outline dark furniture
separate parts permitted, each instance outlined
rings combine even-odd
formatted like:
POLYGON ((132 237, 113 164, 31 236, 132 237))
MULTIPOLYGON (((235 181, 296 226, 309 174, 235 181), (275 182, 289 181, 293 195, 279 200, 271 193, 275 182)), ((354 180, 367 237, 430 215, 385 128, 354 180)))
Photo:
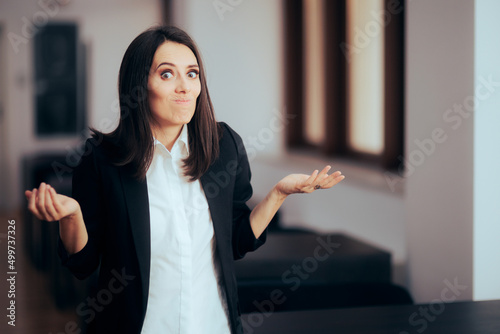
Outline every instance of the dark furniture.
POLYGON ((239 284, 240 308, 242 313, 261 312, 278 312, 321 309, 387 305, 403 305, 413 304, 412 298, 405 288, 392 284, 380 282, 381 283, 356 283, 322 284, 303 284, 295 290, 283 284, 267 284, 249 285, 239 284))
POLYGON ((391 253, 375 247, 349 236, 342 234, 319 235, 311 233, 269 233, 266 243, 257 251, 247 254, 244 259, 235 262, 236 276, 240 284, 251 284, 259 282, 274 283, 282 282, 289 285, 296 285, 297 278, 301 283, 314 284, 353 283, 373 283, 378 282, 389 283, 391 279, 391 253))
POLYGON ((384 334, 388 333, 399 334, 421 333, 430 334, 487 334, 500 333, 500 300, 490 301, 446 303, 438 303, 426 305, 388 306, 341 309, 329 309, 310 311, 300 311, 262 314, 258 313, 242 314, 242 321, 245 334, 277 334, 281 333, 294 334, 345 334, 384 334))
POLYGON ((245 258, 235 262, 240 308, 242 312, 249 312, 271 310, 275 312, 329 308, 355 307, 377 305, 412 304, 412 298, 404 288, 391 284, 391 257, 390 253, 343 234, 320 235, 312 233, 281 231, 269 233, 267 243, 255 252, 247 254, 245 258), (279 301, 274 303, 273 298, 279 301))

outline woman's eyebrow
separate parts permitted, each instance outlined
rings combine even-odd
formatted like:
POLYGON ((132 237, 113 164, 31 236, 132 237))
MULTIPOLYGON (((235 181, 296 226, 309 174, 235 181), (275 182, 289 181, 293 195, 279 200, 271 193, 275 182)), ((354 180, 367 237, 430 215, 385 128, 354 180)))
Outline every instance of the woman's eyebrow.
MULTIPOLYGON (((175 64, 167 62, 163 62, 159 64, 156 69, 157 69, 161 66, 164 65, 168 65, 174 67, 178 67, 175 64)), ((187 68, 197 68, 200 66, 197 64, 190 64, 192 65, 188 65, 187 68)))

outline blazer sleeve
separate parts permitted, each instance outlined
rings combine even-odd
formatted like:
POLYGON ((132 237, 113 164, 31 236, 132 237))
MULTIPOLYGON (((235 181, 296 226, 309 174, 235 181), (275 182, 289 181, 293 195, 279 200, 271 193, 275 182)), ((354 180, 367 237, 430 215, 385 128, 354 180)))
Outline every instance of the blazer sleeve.
POLYGON ((233 210, 232 214, 233 220, 232 222, 233 226, 232 230, 233 256, 235 260, 243 258, 246 253, 255 250, 265 243, 267 234, 267 229, 263 232, 259 238, 256 238, 250 224, 250 215, 251 211, 246 203, 251 197, 253 192, 251 184, 251 172, 249 162, 243 142, 240 136, 226 124, 222 123, 226 131, 232 138, 236 147, 237 157, 237 165, 233 195, 233 210))
POLYGON ((79 279, 83 279, 91 275, 99 265, 100 261, 101 243, 101 233, 102 221, 104 217, 101 179, 97 163, 97 153, 98 147, 93 144, 93 139, 88 139, 85 146, 88 151, 82 156, 80 162, 73 172, 72 185, 72 196, 80 205, 88 235, 88 240, 83 249, 76 253, 69 255, 64 246, 60 237, 58 240, 58 253, 64 266, 68 267, 71 272, 79 279))

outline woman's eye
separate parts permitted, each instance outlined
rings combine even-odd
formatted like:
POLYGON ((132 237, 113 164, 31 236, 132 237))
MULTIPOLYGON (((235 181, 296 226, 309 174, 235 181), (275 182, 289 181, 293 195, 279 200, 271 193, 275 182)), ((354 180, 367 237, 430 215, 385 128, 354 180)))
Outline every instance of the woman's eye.
POLYGON ((165 72, 161 74, 161 77, 165 79, 169 79, 173 77, 173 74, 170 72, 165 72))
POLYGON ((188 73, 188 77, 193 79, 196 78, 197 78, 198 74, 198 72, 194 71, 192 71, 188 73))

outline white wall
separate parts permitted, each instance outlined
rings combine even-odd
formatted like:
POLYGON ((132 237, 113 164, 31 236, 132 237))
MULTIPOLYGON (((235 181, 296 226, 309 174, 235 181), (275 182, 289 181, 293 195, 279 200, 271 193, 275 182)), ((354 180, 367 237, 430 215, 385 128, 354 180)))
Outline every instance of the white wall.
POLYGON ((133 38, 148 27, 162 22, 161 16, 162 11, 159 0, 149 0, 67 1, 68 5, 61 7, 51 7, 51 10, 44 10, 37 1, 21 0, 23 1, 0 1, 0 23, 4 28, 4 34, 12 33, 26 38, 27 43, 18 44, 18 51, 9 43, 6 50, 0 50, 2 57, 6 55, 7 67, 6 75, 8 84, 5 105, 6 136, 8 141, 6 156, 6 173, 0 176, 3 191, 0 210, 11 210, 25 204, 22 198, 20 160, 24 154, 49 150, 60 150, 64 152, 68 146, 72 146, 82 139, 81 136, 46 139, 36 139, 34 133, 33 89, 32 85, 33 69, 32 49, 33 39, 26 33, 25 20, 37 24, 39 18, 48 17, 52 20, 59 21, 71 20, 79 23, 80 38, 88 47, 88 113, 89 125, 104 130, 101 121, 106 120, 117 123, 118 115, 112 111, 112 106, 117 96, 117 86, 118 70, 124 51, 133 38))
MULTIPOLYGON (((274 184, 289 173, 310 173, 317 168, 321 168, 327 163, 333 163, 334 167, 341 168, 347 178, 334 189, 310 195, 294 195, 287 199, 282 209, 283 222, 288 225, 301 226, 323 232, 343 231, 390 251, 396 264, 400 265, 406 260, 403 193, 391 192, 381 172, 351 166, 330 160, 301 158, 285 154, 283 126, 287 119, 283 116, 286 108, 283 97, 283 62, 282 1, 257 0, 247 1, 221 1, 229 7, 219 15, 211 0, 174 1, 175 24, 187 30, 199 45, 206 63, 209 87, 218 119, 227 122, 242 136, 249 154, 253 175, 254 201, 262 199, 274 184)), ((399 282, 405 284, 404 277, 395 277, 399 282)))
MULTIPOLYGON (((295 195, 287 199, 283 207, 283 221, 289 225, 308 227, 324 232, 342 230, 393 252, 395 264, 408 264, 408 285, 417 302, 427 302, 440 298, 447 281, 461 285, 457 300, 470 300, 473 296, 473 253, 482 258, 493 251, 480 248, 481 239, 473 243, 474 219, 482 205, 490 205, 484 216, 492 223, 494 186, 489 185, 489 192, 483 192, 474 199, 474 185, 478 195, 478 173, 474 169, 474 142, 481 144, 481 139, 474 136, 474 120, 453 110, 462 106, 467 114, 468 103, 475 94, 474 1, 465 0, 407 1, 407 24, 406 151, 413 168, 404 174, 403 191, 390 192, 377 171, 355 167, 336 160, 332 162, 347 175, 347 179, 333 190, 308 196, 295 195)), ((210 87, 218 118, 231 124, 243 137, 252 155, 253 182, 256 200, 263 197, 269 188, 282 176, 292 172, 309 172, 327 162, 317 158, 302 158, 284 153, 283 147, 283 131, 273 123, 286 108, 282 94, 282 14, 279 1, 244 1, 224 2, 232 8, 223 13, 223 21, 217 14, 212 1, 191 0, 176 4, 177 23, 191 33, 200 45, 207 64, 210 87)), ((475 271, 476 283, 487 279, 483 272, 475 271)), ((491 162, 482 156, 483 169, 491 162)), ((481 238, 477 232, 488 233, 489 229, 476 230, 476 238, 481 238)), ((405 284, 403 276, 398 281, 405 284)), ((491 286, 486 294, 491 295, 491 286)))
POLYGON ((473 139, 474 123, 472 118, 463 118, 456 113, 448 114, 447 110, 463 104, 469 96, 474 95, 474 0, 419 0, 407 2, 406 63, 406 152, 408 159, 416 165, 414 172, 407 175, 405 212, 406 218, 409 274, 411 290, 417 302, 427 302, 441 297, 441 293, 446 287, 444 280, 452 282, 457 278, 458 284, 468 286, 456 299, 463 300, 472 299, 473 287, 472 281, 473 227, 473 139), (414 140, 429 141, 435 129, 442 129, 434 149, 428 143, 427 154, 415 144, 414 140), (442 136, 447 138, 441 143, 442 136))
MULTIPOLYGON (((200 49, 207 68, 207 75, 210 92, 218 118, 233 126, 245 140, 271 121, 273 109, 281 110, 283 106, 282 91, 282 23, 281 2, 264 0, 221 2, 228 4, 227 11, 216 11, 212 0, 190 0, 188 1, 174 1, 176 17, 173 21, 180 27, 186 29, 197 43, 200 49), (228 5, 235 2, 236 6, 228 5)), ((261 152, 278 152, 282 146, 282 136, 275 136, 274 140, 267 143, 261 152)))
POLYGON ((500 32, 500 21, 498 17, 500 10, 500 2, 493 0, 476 0, 475 15, 475 85, 480 91, 475 108, 474 117, 474 299, 500 299, 500 265, 500 247, 498 247, 498 237, 500 233, 500 179, 498 175, 500 168, 500 133, 498 129, 500 122, 500 68, 498 62, 500 58, 500 44, 496 42, 500 32), (491 78, 494 84, 486 90, 480 78, 491 78))

